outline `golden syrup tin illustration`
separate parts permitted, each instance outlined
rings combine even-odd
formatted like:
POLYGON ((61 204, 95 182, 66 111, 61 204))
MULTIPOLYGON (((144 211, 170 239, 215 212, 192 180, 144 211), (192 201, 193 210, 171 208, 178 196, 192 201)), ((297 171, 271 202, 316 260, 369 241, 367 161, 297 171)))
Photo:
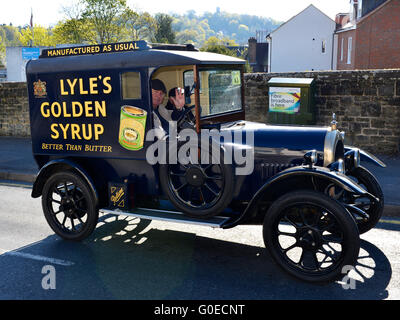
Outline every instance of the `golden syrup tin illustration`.
POLYGON ((119 137, 119 141, 120 145, 126 149, 131 150, 139 150, 143 148, 144 142, 147 113, 146 111, 140 108, 126 105, 121 108, 120 124, 119 137))

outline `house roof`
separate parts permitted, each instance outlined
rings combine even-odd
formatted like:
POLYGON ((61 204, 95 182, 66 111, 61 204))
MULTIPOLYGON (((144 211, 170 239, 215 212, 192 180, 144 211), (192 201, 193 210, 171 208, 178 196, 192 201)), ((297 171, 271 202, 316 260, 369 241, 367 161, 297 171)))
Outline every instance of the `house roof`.
POLYGON ((298 16, 300 15, 311 7, 312 7, 317 10, 333 22, 335 21, 319 9, 312 4, 310 4, 310 5, 294 16, 285 22, 283 23, 277 28, 273 31, 268 34, 267 37, 268 37, 274 33, 285 25, 293 20, 298 16))

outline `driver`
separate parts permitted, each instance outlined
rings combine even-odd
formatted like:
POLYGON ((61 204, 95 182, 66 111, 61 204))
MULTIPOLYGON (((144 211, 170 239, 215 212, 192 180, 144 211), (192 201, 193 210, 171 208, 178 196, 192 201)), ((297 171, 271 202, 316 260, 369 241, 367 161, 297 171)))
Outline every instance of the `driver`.
POLYGON ((176 126, 176 121, 182 114, 184 112, 185 98, 183 89, 178 88, 174 88, 169 91, 169 97, 168 102, 166 106, 162 105, 164 99, 166 94, 166 88, 164 84, 161 80, 157 79, 153 79, 151 82, 152 92, 153 116, 154 123, 154 127, 158 133, 157 135, 160 139, 169 133, 169 126, 176 126))

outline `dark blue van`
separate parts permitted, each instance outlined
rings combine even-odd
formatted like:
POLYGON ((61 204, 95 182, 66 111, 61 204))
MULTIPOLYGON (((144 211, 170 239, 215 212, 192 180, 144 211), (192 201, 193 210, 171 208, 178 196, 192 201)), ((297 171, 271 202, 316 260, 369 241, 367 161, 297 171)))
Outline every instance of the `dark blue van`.
POLYGON ((244 83, 243 78, 245 60, 199 51, 191 45, 159 45, 138 41, 121 43, 50 49, 44 50, 38 60, 30 61, 26 68, 28 87, 33 154, 40 170, 33 187, 32 197, 42 197, 43 210, 47 221, 56 234, 67 240, 82 240, 94 232, 100 212, 133 216, 141 218, 199 224, 219 228, 231 228, 240 224, 262 224, 265 243, 275 261, 289 273, 303 280, 315 282, 332 280, 341 275, 343 266, 355 264, 359 251, 359 234, 370 230, 378 221, 383 211, 383 193, 375 177, 359 164, 362 159, 384 166, 376 157, 356 148, 344 146, 344 134, 338 130, 335 119, 327 127, 269 125, 245 121, 244 83), (167 93, 182 92, 185 104, 176 117, 167 118, 177 107, 169 105, 167 93), (163 103, 156 107, 154 93, 161 90, 163 103))

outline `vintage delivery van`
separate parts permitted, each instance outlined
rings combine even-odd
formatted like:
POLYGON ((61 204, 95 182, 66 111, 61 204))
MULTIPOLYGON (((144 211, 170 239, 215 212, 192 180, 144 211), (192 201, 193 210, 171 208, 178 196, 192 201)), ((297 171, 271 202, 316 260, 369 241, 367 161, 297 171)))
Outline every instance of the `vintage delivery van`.
POLYGON ((336 120, 326 127, 269 125, 245 121, 243 60, 213 53, 200 52, 191 45, 159 45, 138 41, 134 42, 51 49, 44 50, 40 59, 27 63, 27 74, 33 154, 40 170, 33 187, 32 197, 41 197, 45 218, 55 233, 67 240, 80 240, 90 235, 96 227, 99 212, 137 216, 141 218, 199 224, 224 229, 245 223, 262 225, 265 244, 274 260, 290 274, 307 281, 328 281, 340 276, 344 265, 355 265, 359 250, 359 234, 368 231, 378 222, 383 210, 383 193, 375 177, 359 164, 362 159, 384 166, 376 157, 356 148, 344 146, 344 134, 338 130, 336 120), (154 105, 156 92, 178 92, 175 88, 184 88, 185 107, 176 119, 167 119, 168 130, 157 128, 155 114, 163 107, 154 105), (161 81, 164 87, 155 86, 155 78, 161 81))

